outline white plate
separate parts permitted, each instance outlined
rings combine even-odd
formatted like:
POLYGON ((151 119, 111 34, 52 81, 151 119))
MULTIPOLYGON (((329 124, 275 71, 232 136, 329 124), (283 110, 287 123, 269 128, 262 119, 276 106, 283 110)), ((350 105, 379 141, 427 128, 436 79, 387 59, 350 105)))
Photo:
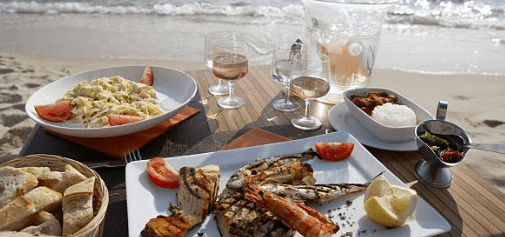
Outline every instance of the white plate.
MULTIPOLYGON (((406 186, 360 144, 353 136, 345 132, 337 132, 298 140, 252 147, 171 158, 165 159, 177 170, 185 165, 193 167, 214 164, 220 165, 221 171, 220 191, 222 191, 231 174, 241 167, 260 157, 270 157, 278 155, 302 152, 314 146, 314 142, 352 142, 356 144, 353 152, 349 158, 341 162, 330 162, 314 159, 311 163, 318 183, 362 183, 370 180, 382 171, 392 184, 406 186)), ((334 236, 340 236, 348 231, 353 231, 355 237, 360 230, 360 236, 369 234, 375 236, 430 236, 448 232, 451 228, 447 221, 423 199, 419 198, 417 208, 413 215, 402 227, 390 229, 377 224, 367 216, 363 209, 363 193, 347 196, 316 208, 326 215, 330 209, 334 220, 342 229, 334 236), (346 215, 346 220, 341 221, 338 212, 346 215), (345 206, 348 200, 352 201, 351 206, 345 206)), ((149 181, 146 169, 146 160, 128 164, 126 168, 126 189, 129 236, 140 236, 140 232, 149 220, 159 215, 171 215, 167 208, 170 202, 177 203, 176 190, 163 189, 156 186, 149 181)), ((221 236, 213 215, 209 215, 203 223, 190 230, 186 236, 199 236, 198 232, 205 233, 205 236, 221 236)))
POLYGON ((119 126, 99 128, 82 128, 82 125, 78 124, 74 121, 70 122, 56 123, 49 122, 40 118, 36 113, 34 109, 34 105, 50 104, 54 103, 57 99, 61 98, 64 94, 82 81, 90 81, 97 78, 105 77, 120 76, 133 81, 139 82, 144 70, 145 65, 141 66, 126 66, 105 68, 92 70, 72 75, 55 81, 41 88, 31 95, 26 104, 25 109, 27 113, 35 122, 48 129, 61 134, 78 137, 110 137, 124 135, 148 129, 166 121, 184 108, 195 95, 197 91, 197 85, 194 79, 187 74, 180 71, 168 68, 151 66, 154 74, 154 79, 153 88, 157 91, 156 95, 160 103, 163 114, 143 121, 119 126))
POLYGON ((353 116, 350 112, 345 102, 337 104, 330 109, 328 113, 328 118, 330 123, 335 130, 340 131, 345 131, 353 135, 357 140, 363 144, 368 146, 385 150, 398 151, 417 151, 418 149, 416 141, 414 140, 406 142, 395 142, 389 143, 378 139, 359 123, 353 116))

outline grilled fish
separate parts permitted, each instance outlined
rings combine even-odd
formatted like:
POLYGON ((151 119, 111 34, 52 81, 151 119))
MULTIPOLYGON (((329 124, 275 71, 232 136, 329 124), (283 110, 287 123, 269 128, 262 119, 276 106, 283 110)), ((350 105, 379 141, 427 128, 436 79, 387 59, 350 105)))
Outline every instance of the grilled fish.
POLYGON ((181 168, 179 172, 179 182, 180 186, 177 192, 178 201, 176 206, 171 204, 170 209, 172 212, 172 216, 159 216, 150 220, 142 231, 142 236, 152 237, 171 236, 184 236, 187 230, 202 222, 205 218, 214 204, 219 188, 220 168, 215 164, 196 168, 186 167, 181 168))
POLYGON ((295 231, 289 228, 269 212, 262 208, 257 207, 254 203, 244 198, 242 191, 238 191, 233 193, 225 195, 216 202, 215 209, 215 216, 220 232, 223 237, 232 237, 259 236, 272 237, 285 236, 287 237, 294 236, 295 231))
POLYGON ((263 182, 259 183, 254 186, 290 200, 296 203, 308 203, 322 204, 328 201, 332 200, 354 193, 360 192, 366 190, 370 182, 359 184, 324 184, 302 185, 293 185, 280 183, 273 180, 268 180, 263 182))
POLYGON ((264 170, 259 173, 246 176, 227 183, 227 188, 241 188, 248 185, 267 180, 272 179, 282 183, 299 184, 313 184, 317 182, 313 175, 313 170, 310 164, 306 163, 296 162, 297 163, 286 164, 279 166, 274 167, 270 169, 264 170))
POLYGON ((220 169, 218 165, 209 165, 202 167, 195 168, 185 167, 181 168, 179 172, 179 182, 180 186, 177 192, 178 204, 181 210, 195 217, 197 223, 201 222, 207 215, 215 200, 219 190, 219 183, 220 169))
POLYGON ((288 155, 277 156, 270 158, 259 158, 255 161, 243 167, 238 170, 231 176, 226 185, 229 188, 241 188, 244 177, 252 175, 256 175, 266 170, 276 167, 288 164, 292 164, 298 162, 302 162, 307 160, 312 159, 317 156, 317 152, 310 148, 306 151, 301 153, 297 153, 288 155))

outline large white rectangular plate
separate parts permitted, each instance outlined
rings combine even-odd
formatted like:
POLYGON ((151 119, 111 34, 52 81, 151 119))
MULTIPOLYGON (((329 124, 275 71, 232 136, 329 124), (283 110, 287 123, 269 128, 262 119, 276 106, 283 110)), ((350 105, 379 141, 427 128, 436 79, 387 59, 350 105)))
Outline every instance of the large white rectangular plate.
MULTIPOLYGON (((302 152, 310 148, 315 149, 314 142, 352 142, 356 145, 350 157, 344 161, 338 162, 329 162, 317 159, 311 161, 317 183, 363 183, 370 180, 382 171, 391 183, 404 186, 406 185, 392 173, 370 153, 351 135, 345 132, 338 132, 297 140, 239 149, 230 150, 169 158, 165 159, 177 170, 185 165, 193 167, 214 164, 220 165, 221 172, 220 190, 223 190, 228 179, 236 170, 260 157, 265 157, 302 152)), ((358 194, 350 195, 315 208, 324 214, 330 216, 342 228, 333 236, 341 236, 345 233, 351 231, 356 236, 372 236, 431 236, 447 232, 451 229, 449 223, 434 209, 420 197, 415 213, 403 226, 396 228, 386 228, 377 224, 367 216, 363 208, 363 193, 358 194), (345 216, 344 221, 338 214, 345 216), (347 201, 352 201, 352 205, 348 205, 347 201)), ((163 189, 156 186, 149 180, 146 169, 146 160, 127 164, 126 170, 126 188, 129 236, 140 236, 140 232, 149 220, 159 215, 170 215, 168 208, 170 202, 177 203, 176 190, 163 189)), ((209 215, 203 223, 188 231, 187 236, 199 236, 198 233, 204 233, 208 236, 221 236, 213 215, 209 215)))

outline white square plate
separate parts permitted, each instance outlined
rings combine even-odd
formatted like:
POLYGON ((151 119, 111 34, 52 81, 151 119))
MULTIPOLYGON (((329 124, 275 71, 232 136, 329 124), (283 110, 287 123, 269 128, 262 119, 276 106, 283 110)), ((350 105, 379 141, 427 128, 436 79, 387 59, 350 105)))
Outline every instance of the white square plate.
MULTIPOLYGON (((344 161, 338 162, 327 162, 316 158, 310 161, 314 170, 314 175, 319 183, 363 183, 370 180, 383 171, 390 183, 405 186, 402 182, 370 153, 351 135, 345 132, 338 132, 291 141, 264 145, 246 148, 176 157, 166 159, 175 170, 185 166, 193 167, 214 164, 219 165, 221 170, 220 190, 223 190, 228 179, 236 170, 260 157, 265 157, 302 152, 310 148, 315 149, 314 142, 352 142, 356 145, 350 157, 344 161)), ((414 214, 403 226, 396 228, 386 228, 377 224, 367 216, 363 208, 363 192, 347 196, 314 208, 329 216, 340 226, 340 230, 333 236, 340 236, 350 231, 356 236, 376 236, 432 236, 447 232, 452 228, 449 224, 440 214, 420 197, 414 214), (347 205, 347 201, 352 201, 352 205, 347 205), (343 221, 338 214, 345 216, 343 221)), ((165 189, 157 187, 149 180, 146 169, 146 160, 127 164, 126 170, 126 188, 129 236, 140 236, 140 232, 149 220, 159 215, 170 215, 168 208, 170 202, 177 203, 176 190, 165 189)), ((188 231, 187 236, 199 236, 198 233, 204 233, 208 236, 221 236, 212 213, 199 225, 188 231)), ((300 236, 297 232, 296 236, 300 236)))

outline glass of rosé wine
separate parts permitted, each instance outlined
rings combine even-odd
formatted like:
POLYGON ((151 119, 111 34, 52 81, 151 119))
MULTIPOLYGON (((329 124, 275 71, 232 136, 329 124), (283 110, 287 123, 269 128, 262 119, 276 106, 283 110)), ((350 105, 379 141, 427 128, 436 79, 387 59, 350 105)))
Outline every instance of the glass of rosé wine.
MULTIPOLYGON (((227 31, 213 31, 208 34, 205 38, 204 54, 203 55, 206 66, 212 69, 213 65, 214 52, 214 48, 215 44, 223 40, 232 40, 236 38, 236 36, 233 32, 227 31)), ((228 95, 229 91, 228 85, 225 80, 219 79, 218 84, 210 86, 208 89, 209 93, 216 95, 228 95)))
POLYGON ((214 53, 213 66, 212 70, 214 75, 219 78, 228 81, 229 92, 227 97, 222 98, 218 100, 218 105, 223 108, 228 109, 234 109, 242 106, 246 103, 243 98, 234 95, 234 81, 243 78, 248 72, 248 60, 246 56, 246 46, 244 42, 238 39, 228 39, 226 40, 222 40, 215 44, 214 49, 214 53))

